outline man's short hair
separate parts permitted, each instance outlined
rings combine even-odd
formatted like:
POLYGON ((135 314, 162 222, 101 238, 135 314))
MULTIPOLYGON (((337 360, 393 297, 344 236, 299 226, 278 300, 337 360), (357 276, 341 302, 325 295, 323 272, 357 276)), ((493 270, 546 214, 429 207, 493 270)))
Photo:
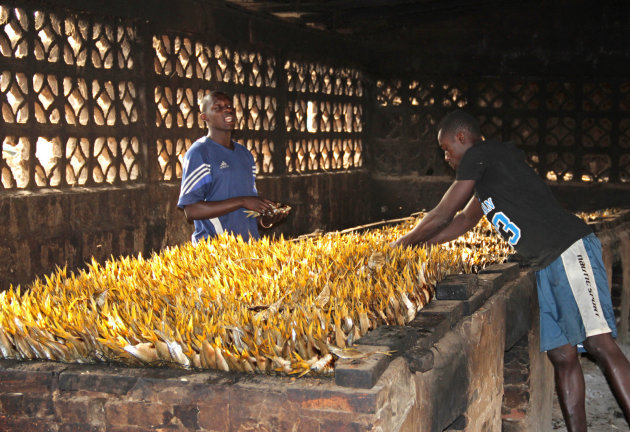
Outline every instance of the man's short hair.
POLYGON ((229 100, 231 100, 230 96, 228 96, 225 92, 218 90, 214 90, 202 97, 201 104, 200 103, 201 112, 205 113, 208 108, 213 102, 216 98, 220 97, 224 97, 229 100))
POLYGON ((446 115, 440 122, 438 126, 438 131, 441 129, 443 134, 448 134, 450 135, 456 133, 459 129, 464 129, 468 131, 473 135, 481 137, 481 132, 479 123, 477 119, 461 109, 457 109, 446 115))

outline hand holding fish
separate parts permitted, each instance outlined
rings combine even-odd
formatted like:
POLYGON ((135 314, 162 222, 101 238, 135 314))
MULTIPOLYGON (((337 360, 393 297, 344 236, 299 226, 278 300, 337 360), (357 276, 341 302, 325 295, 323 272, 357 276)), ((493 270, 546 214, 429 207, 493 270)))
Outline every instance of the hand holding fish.
POLYGON ((248 217, 261 217, 260 224, 263 228, 270 228, 271 226, 280 222, 286 218, 291 210, 291 206, 284 204, 273 202, 271 202, 270 208, 262 211, 252 210, 244 210, 248 217))
POLYGON ((241 206, 246 209, 245 212, 247 213, 248 217, 254 214, 258 215, 267 213, 273 210, 276 203, 268 199, 256 196, 246 196, 241 198, 242 201, 241 206))

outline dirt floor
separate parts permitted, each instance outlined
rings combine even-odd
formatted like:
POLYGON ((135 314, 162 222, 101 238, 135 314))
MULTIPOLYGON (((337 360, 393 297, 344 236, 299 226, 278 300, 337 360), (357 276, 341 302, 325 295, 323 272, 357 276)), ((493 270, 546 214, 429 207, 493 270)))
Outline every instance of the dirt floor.
MULTIPOLYGON (((586 391, 586 405, 588 429, 593 432, 630 431, 630 427, 626 421, 623 414, 610 389, 606 380, 598 366, 586 355, 582 355, 581 362, 585 377, 586 391)), ((554 397, 553 418, 552 423, 554 431, 567 432, 557 397, 554 397)), ((613 305, 617 307, 620 281, 616 276, 613 282, 613 305)), ((630 359, 630 341, 620 345, 626 357, 630 359)), ((618 275, 618 272, 613 271, 614 276, 618 275)))
MULTIPOLYGON (((623 414, 610 389, 607 382, 598 366, 588 356, 582 355, 581 362, 585 377, 586 391, 586 400, 587 420, 589 431, 599 432, 618 431, 630 431, 630 427, 624 418, 623 414)), ((562 415, 561 410, 556 397, 555 396, 553 411, 553 418, 552 423, 554 431, 567 431, 562 415)), ((630 342, 621 346, 627 357, 630 358, 630 342)))

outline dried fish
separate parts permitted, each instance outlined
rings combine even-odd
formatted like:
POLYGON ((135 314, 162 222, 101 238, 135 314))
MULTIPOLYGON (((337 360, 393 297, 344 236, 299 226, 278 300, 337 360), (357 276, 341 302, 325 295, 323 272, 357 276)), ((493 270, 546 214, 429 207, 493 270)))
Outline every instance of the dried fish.
POLYGON ((124 350, 128 352, 140 360, 146 363, 151 363, 159 361, 159 357, 157 351, 152 343, 139 343, 134 346, 130 345, 125 346, 124 350))
POLYGON ((288 214, 292 209, 290 205, 278 203, 272 204, 272 209, 266 212, 260 213, 256 211, 252 210, 246 210, 244 211, 248 217, 273 216, 280 214, 288 214))
POLYGON ((332 360, 333 359, 332 355, 329 353, 325 355, 322 358, 317 360, 310 365, 310 370, 314 371, 315 372, 319 372, 323 370, 332 360))
MULTIPOLYGON (((72 362, 121 361, 131 364, 166 364, 172 367, 216 369, 251 373, 330 374, 336 358, 363 358, 366 354, 350 347, 371 329, 384 324, 406 324, 433 297, 435 284, 448 274, 478 270, 489 264, 502 261, 511 251, 484 221, 474 231, 447 245, 428 248, 390 248, 388 244, 412 228, 414 220, 357 233, 349 232, 302 237, 294 240, 264 238, 255 242, 246 242, 227 234, 203 241, 196 248, 190 244, 167 248, 149 258, 124 257, 100 263, 93 259, 86 269, 71 273, 61 269, 34 282, 25 289, 12 287, 0 294, 0 357, 16 359, 45 359, 72 362)), ((290 212, 290 206, 277 204, 274 212, 290 212)))

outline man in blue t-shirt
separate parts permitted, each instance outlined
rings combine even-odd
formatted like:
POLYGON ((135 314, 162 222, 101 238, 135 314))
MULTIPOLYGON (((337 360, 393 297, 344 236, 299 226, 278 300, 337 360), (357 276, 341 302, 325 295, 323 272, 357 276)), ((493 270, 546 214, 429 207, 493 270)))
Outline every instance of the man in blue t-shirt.
POLYGON ((456 110, 445 117, 439 125, 438 141, 445 154, 445 159, 456 171, 456 179, 438 204, 408 233, 392 243, 392 247, 420 244, 439 244, 455 239, 475 226, 484 214, 499 233, 536 272, 538 299, 540 314, 540 349, 547 352, 554 367, 557 392, 567 427, 571 431, 586 431, 585 385, 578 355, 578 346, 582 345, 600 364, 626 417, 630 420, 630 364, 613 339, 616 333, 615 319, 599 240, 585 223, 559 205, 544 182, 525 161, 524 154, 513 144, 483 140, 477 120, 461 110, 456 110))
POLYGON ((241 236, 245 241, 259 238, 258 225, 264 228, 268 228, 286 217, 286 213, 272 214, 275 202, 259 197, 255 185, 255 161, 247 148, 231 139, 236 122, 235 110, 229 97, 224 92, 214 91, 202 98, 200 116, 208 128, 208 134, 195 142, 185 154, 178 207, 183 209, 188 220, 194 221, 195 231, 192 236, 192 240, 195 245, 200 239, 214 236, 227 232, 241 236), (255 211, 264 216, 258 218, 248 217, 245 210, 255 211))

